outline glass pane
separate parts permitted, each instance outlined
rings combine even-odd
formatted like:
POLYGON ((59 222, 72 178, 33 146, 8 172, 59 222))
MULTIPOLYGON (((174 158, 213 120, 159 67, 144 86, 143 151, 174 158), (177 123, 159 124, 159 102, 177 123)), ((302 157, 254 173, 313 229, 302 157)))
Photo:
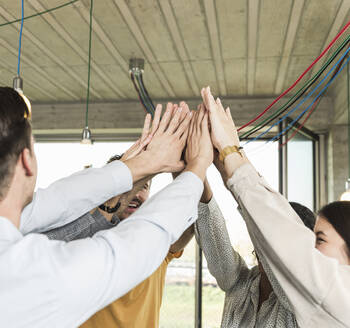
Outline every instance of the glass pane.
MULTIPOLYGON (((235 250, 237 250, 244 259, 249 267, 256 265, 255 258, 252 254, 253 248, 245 223, 237 209, 237 204, 231 194, 225 187, 222 181, 219 173, 213 165, 208 169, 208 179, 213 191, 216 200, 225 218, 231 242, 235 250)), ((208 328, 220 327, 224 303, 224 294, 217 285, 215 278, 209 272, 204 255, 203 258, 202 319, 203 327, 208 328)), ((250 142, 245 148, 247 155, 252 163, 274 189, 278 190, 278 181, 279 177, 278 168, 278 143, 265 144, 265 141, 250 142)))
POLYGON ((114 155, 121 154, 131 146, 132 142, 107 142, 95 143, 92 145, 83 145, 78 142, 46 143, 40 143, 36 142, 34 146, 38 164, 38 177, 36 187, 46 188, 51 183, 63 177, 65 177, 83 169, 86 165, 91 165, 94 167, 100 167, 106 164, 107 160, 114 155))
POLYGON ((169 264, 166 276, 166 281, 160 315, 160 328, 194 328, 195 308, 195 241, 194 237, 185 249, 183 254, 179 259, 175 259, 169 264))
POLYGON ((298 133, 287 145, 287 159, 288 167, 287 171, 288 179, 288 197, 289 201, 298 202, 312 210, 314 209, 314 177, 313 154, 313 141, 298 133))

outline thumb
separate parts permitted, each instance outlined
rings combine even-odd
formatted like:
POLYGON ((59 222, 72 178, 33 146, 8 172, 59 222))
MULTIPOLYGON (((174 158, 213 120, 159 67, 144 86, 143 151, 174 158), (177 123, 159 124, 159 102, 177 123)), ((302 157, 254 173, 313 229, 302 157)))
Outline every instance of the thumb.
POLYGON ((234 124, 233 118, 232 117, 231 112, 229 107, 227 107, 225 111, 226 113, 227 119, 228 117, 233 124, 234 124))

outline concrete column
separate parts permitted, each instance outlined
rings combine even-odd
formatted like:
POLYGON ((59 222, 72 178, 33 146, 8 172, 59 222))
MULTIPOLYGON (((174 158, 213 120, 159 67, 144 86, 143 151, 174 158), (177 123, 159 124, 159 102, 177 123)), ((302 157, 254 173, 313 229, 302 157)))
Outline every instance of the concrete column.
POLYGON ((348 164, 348 125, 333 125, 329 131, 327 150, 328 181, 328 202, 339 200, 341 195, 345 189, 345 182, 348 178, 348 164))

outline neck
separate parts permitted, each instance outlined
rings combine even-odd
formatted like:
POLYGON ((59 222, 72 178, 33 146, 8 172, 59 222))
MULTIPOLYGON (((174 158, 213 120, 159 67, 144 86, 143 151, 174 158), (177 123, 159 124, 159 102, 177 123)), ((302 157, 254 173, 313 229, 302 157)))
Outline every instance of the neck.
POLYGON ((9 219, 18 229, 20 225, 20 221, 21 213, 26 203, 23 197, 26 193, 24 186, 17 182, 16 175, 15 175, 11 184, 10 188, 7 193, 4 199, 0 201, 0 215, 8 219, 9 219))

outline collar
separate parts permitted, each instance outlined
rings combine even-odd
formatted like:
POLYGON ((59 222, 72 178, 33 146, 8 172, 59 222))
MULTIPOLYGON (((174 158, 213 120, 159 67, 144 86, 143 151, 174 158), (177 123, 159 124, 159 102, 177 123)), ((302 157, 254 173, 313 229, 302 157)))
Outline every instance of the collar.
POLYGON ((0 216, 0 243, 7 241, 8 242, 15 242, 23 238, 23 236, 10 220, 4 217, 0 216))

